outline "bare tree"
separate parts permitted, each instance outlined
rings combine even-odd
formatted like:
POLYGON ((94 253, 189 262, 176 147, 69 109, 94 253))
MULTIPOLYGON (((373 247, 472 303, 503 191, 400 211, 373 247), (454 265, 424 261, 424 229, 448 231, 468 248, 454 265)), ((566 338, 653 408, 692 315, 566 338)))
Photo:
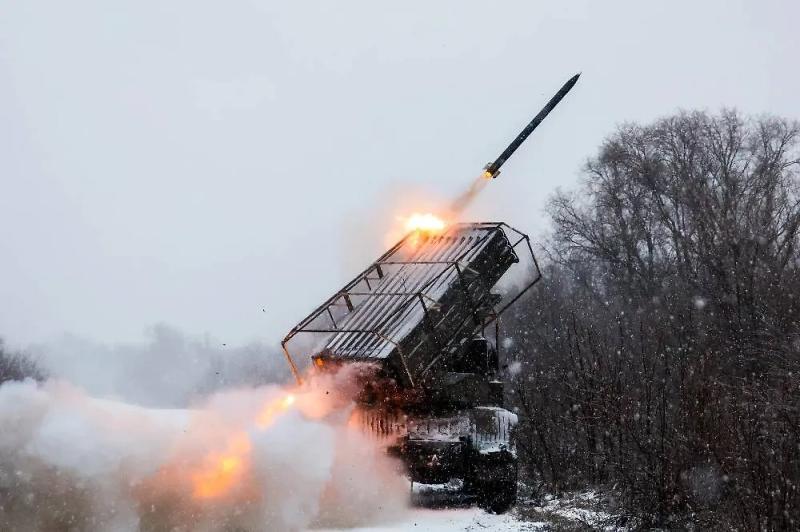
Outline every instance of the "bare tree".
POLYGON ((39 380, 44 380, 45 373, 35 360, 22 353, 8 351, 4 345, 2 339, 0 339, 0 384, 4 382, 14 380, 19 381, 28 378, 39 380))
POLYGON ((799 124, 774 117, 747 119, 730 110, 719 114, 684 113, 644 126, 622 125, 586 165, 583 184, 577 193, 557 193, 548 204, 554 230, 548 249, 551 258, 545 281, 513 318, 516 331, 514 355, 524 364, 513 398, 528 417, 521 440, 531 473, 553 491, 583 483, 616 483, 640 523, 664 526, 691 515, 696 523, 718 523, 723 506, 729 523, 747 528, 777 529, 794 526, 800 515, 797 424, 800 405, 798 336, 800 287, 798 159, 799 124))

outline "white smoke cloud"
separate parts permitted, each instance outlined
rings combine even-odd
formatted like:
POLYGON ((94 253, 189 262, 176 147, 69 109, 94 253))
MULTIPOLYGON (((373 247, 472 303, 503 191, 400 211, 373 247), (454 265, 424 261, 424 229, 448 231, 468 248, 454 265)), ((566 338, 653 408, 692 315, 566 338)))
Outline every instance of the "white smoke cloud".
POLYGON ((68 381, 82 388, 94 396, 121 400, 147 406, 170 407, 185 407, 193 400, 216 390, 238 386, 286 382, 291 376, 286 362, 278 348, 255 342, 241 346, 233 346, 212 337, 192 337, 169 325, 158 324, 146 329, 143 341, 115 344, 101 343, 73 335, 65 335, 30 349, 50 376, 68 381))
POLYGON ((1 530, 83 530, 90 531, 165 530, 301 530, 311 526, 353 526, 401 514, 405 505, 407 485, 383 451, 358 430, 346 426, 353 406, 351 371, 339 375, 319 377, 300 388, 288 389, 276 385, 219 392, 191 409, 154 409, 90 397, 81 389, 62 381, 34 382, 7 382, 0 386, 0 520, 1 530), (286 407, 289 393, 295 402, 286 407))

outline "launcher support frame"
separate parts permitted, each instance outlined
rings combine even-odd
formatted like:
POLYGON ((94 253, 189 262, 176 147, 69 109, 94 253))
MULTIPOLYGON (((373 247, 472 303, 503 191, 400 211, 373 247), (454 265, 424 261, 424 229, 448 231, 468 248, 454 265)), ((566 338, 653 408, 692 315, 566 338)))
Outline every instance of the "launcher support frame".
MULTIPOLYGON (((414 236, 413 232, 408 234, 342 288, 315 309, 286 335, 280 343, 293 375, 299 384, 303 381, 289 346, 290 341, 302 334, 327 335, 337 333, 362 333, 375 335, 397 345, 397 341, 382 334, 380 327, 416 302, 420 301, 424 314, 423 323, 429 323, 429 306, 425 304, 425 298, 430 299, 421 289, 413 291, 394 290, 389 292, 378 292, 364 291, 361 286, 371 287, 370 280, 383 280, 385 267, 401 265, 445 265, 441 272, 426 283, 426 287, 432 285, 453 269, 458 277, 458 282, 464 286, 466 282, 462 260, 472 249, 483 244, 482 240, 477 241, 454 260, 434 261, 403 259, 394 255, 414 236), (367 329, 355 328, 350 329, 340 326, 341 318, 354 310, 353 300, 373 297, 378 295, 405 298, 398 308, 384 317, 375 327, 367 329), (341 314, 342 307, 349 309, 341 314), (334 318, 334 314, 340 314, 339 319, 334 318), (322 318, 327 317, 327 324, 322 318)), ((481 222, 455 225, 478 229, 502 229, 515 255, 530 257, 530 274, 526 283, 504 295, 501 307, 491 306, 492 311, 482 318, 476 309, 485 308, 492 286, 486 287, 486 296, 476 301, 467 290, 464 297, 472 309, 475 318, 472 330, 479 331, 494 323, 499 335, 499 317, 513 305, 541 279, 541 272, 528 236, 504 222, 481 222)), ((445 346, 469 324, 462 322, 447 338, 438 338, 442 331, 430 330, 436 337, 437 342, 445 346)), ((414 379, 409 370, 404 355, 400 350, 399 355, 407 377, 413 387, 414 379)), ((440 354, 424 369, 425 373, 440 359, 440 354)))

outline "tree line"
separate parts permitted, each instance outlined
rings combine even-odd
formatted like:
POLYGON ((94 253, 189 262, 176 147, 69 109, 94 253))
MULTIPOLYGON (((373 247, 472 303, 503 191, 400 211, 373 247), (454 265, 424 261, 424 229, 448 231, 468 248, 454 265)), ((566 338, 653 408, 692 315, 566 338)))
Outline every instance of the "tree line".
POLYGON ((789 530, 800 526, 800 291, 799 123, 771 116, 749 118, 731 110, 716 114, 685 112, 646 125, 628 124, 618 128, 587 163, 576 191, 556 193, 547 204, 552 230, 543 247, 544 279, 505 321, 514 341, 506 360, 521 362, 510 399, 522 415, 518 443, 527 480, 549 493, 589 486, 604 486, 619 495, 620 511, 640 526, 789 530))
POLYGON ((8 350, 5 345, 2 338, 0 338, 0 384, 7 381, 21 381, 29 378, 40 381, 45 378, 46 373, 34 359, 21 352, 8 350))

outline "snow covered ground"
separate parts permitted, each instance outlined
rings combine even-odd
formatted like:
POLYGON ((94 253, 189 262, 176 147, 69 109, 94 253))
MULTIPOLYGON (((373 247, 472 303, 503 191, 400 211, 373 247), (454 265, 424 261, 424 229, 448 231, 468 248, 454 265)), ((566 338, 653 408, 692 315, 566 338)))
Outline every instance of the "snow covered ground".
MULTIPOLYGON (((488 514, 476 507, 448 509, 415 508, 410 510, 403 517, 377 525, 346 529, 350 532, 397 532, 414 530, 438 532, 443 531, 480 531, 497 532, 520 531, 541 531, 626 530, 613 524, 613 515, 599 508, 601 498, 594 491, 567 494, 559 498, 545 496, 540 503, 522 502, 511 512, 501 515, 488 514)), ((334 532, 334 529, 318 529, 314 532, 334 532)))
MULTIPOLYGON (((613 515, 599 508, 599 496, 593 491, 589 491, 566 495, 560 498, 555 498, 551 496, 545 496, 541 505, 528 505, 527 514, 555 517, 560 520, 585 525, 594 529, 599 529, 613 520, 613 515)), ((619 530, 615 526, 613 530, 619 530)))
MULTIPOLYGON (((533 530, 548 530, 546 523, 541 523, 521 521, 511 514, 497 515, 489 514, 477 508, 472 508, 439 510, 431 509, 414 509, 404 518, 395 522, 370 527, 347 529, 351 532, 404 532, 416 530, 436 532, 443 531, 486 531, 497 532, 533 530)), ((332 532, 333 529, 325 529, 325 532, 332 532)))

